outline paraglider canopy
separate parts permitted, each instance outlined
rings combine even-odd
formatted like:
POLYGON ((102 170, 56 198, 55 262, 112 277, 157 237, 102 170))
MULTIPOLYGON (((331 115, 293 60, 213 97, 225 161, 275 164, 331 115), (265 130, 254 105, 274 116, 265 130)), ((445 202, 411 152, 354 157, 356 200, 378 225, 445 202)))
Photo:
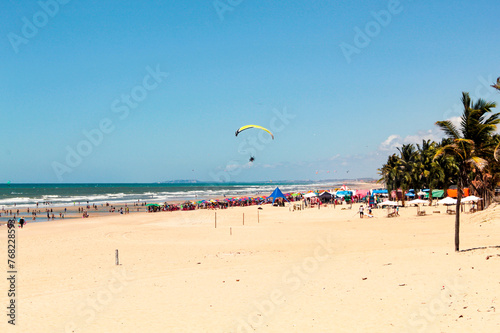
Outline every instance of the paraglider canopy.
POLYGON ((267 129, 261 126, 255 125, 245 125, 240 128, 235 132, 235 136, 238 136, 239 133, 245 130, 252 128, 257 128, 263 130, 267 132, 271 135, 271 136, 274 141, 274 135, 267 129))

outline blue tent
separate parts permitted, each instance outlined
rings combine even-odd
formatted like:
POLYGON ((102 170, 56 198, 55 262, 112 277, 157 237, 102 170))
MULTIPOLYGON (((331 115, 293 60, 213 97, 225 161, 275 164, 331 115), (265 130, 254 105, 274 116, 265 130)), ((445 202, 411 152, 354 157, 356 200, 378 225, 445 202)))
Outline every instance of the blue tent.
POLYGON ((414 189, 411 189, 407 192, 409 193, 404 194, 408 197, 413 197, 411 198, 415 197, 416 193, 415 195, 414 189))
POLYGON ((287 201, 289 202, 287 198, 286 198, 278 187, 273 191, 273 193, 267 198, 273 198, 273 204, 277 197, 278 198, 283 198, 287 201))
POLYGON ((384 194, 388 194, 388 193, 387 189, 380 189, 376 190, 372 190, 371 196, 372 194, 372 196, 377 195, 384 194))
POLYGON ((343 197, 348 196, 352 197, 353 193, 352 191, 337 191, 336 194, 337 197, 343 197))

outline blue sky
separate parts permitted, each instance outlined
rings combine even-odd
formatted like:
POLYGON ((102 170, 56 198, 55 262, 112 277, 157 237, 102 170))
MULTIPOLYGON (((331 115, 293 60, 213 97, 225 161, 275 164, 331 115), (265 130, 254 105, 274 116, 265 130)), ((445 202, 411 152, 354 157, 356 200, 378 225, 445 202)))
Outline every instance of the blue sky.
POLYGON ((461 91, 469 91, 472 96, 498 102, 500 95, 488 86, 500 75, 500 45, 498 41, 498 17, 500 5, 497 1, 249 1, 245 0, 191 1, 91 1, 61 0, 23 1, 7 0, 0 3, 0 47, 2 51, 0 71, 1 147, 0 182, 152 182, 175 179, 239 181, 377 177, 377 170, 399 144, 439 138, 434 122, 459 116, 461 91), (248 130, 235 137, 234 131, 244 124, 257 124, 273 130, 276 139, 272 141, 258 130, 248 130), (255 163, 247 163, 251 155, 255 157, 255 163))

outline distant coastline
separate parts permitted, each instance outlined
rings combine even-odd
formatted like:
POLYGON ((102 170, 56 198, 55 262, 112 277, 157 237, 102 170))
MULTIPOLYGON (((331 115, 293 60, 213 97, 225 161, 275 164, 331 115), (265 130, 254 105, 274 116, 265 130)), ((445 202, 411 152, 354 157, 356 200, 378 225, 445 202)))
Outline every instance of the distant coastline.
POLYGON ((355 183, 360 182, 369 183, 371 182, 376 183, 377 179, 366 177, 368 178, 359 178, 351 179, 353 178, 339 179, 305 180, 294 180, 256 181, 244 181, 238 182, 234 181, 230 182, 220 182, 206 181, 194 179, 165 180, 158 183, 163 184, 253 184, 257 183, 264 184, 302 184, 325 183, 337 183, 344 182, 355 183))

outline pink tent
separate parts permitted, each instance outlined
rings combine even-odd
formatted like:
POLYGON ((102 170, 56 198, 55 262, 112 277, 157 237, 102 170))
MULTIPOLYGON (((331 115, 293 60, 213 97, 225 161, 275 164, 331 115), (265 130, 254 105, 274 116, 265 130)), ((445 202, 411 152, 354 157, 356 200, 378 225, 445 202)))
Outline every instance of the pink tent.
POLYGON ((356 190, 355 194, 354 195, 360 198, 363 198, 370 194, 370 191, 368 190, 356 190))

